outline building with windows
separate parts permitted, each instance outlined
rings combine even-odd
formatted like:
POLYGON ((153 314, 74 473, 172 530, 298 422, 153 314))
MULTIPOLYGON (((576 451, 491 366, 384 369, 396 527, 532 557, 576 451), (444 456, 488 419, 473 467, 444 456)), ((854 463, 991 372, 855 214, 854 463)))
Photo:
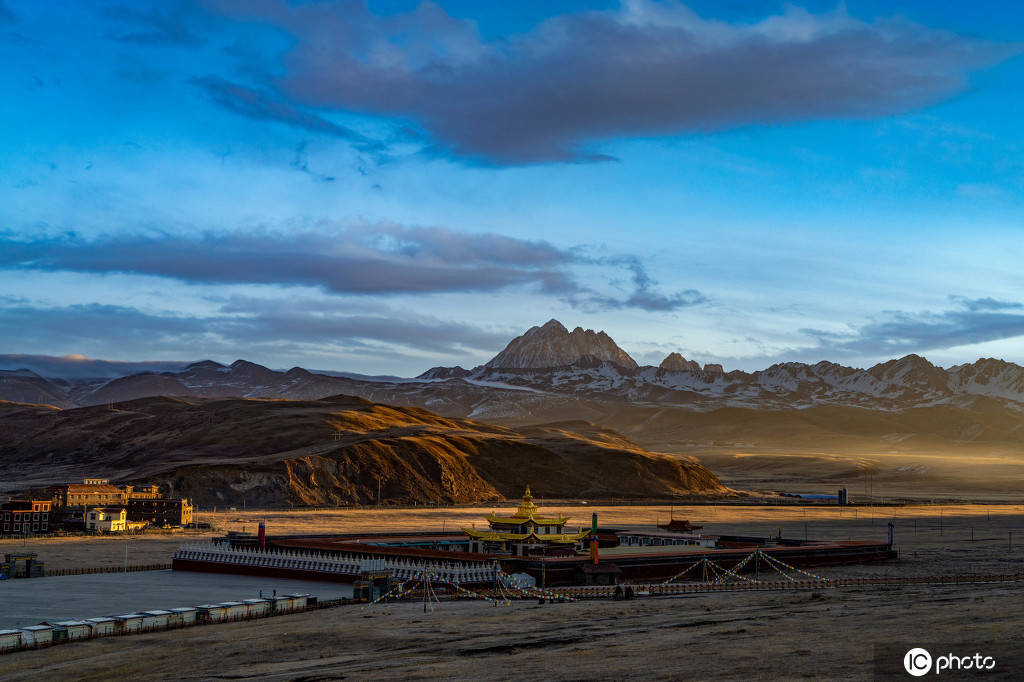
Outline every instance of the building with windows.
POLYGON ((124 532, 127 528, 127 511, 122 507, 99 507, 87 509, 84 515, 85 525, 86 530, 98 532, 124 532))
POLYGON ((159 486, 155 484, 133 485, 115 485, 110 483, 108 479, 98 478, 85 478, 82 483, 73 483, 49 486, 40 492, 49 496, 54 507, 59 508, 80 509, 85 507, 121 504, 130 500, 155 499, 160 497, 159 486))
POLYGON ((121 487, 109 484, 105 479, 85 479, 86 483, 60 485, 47 488, 54 506, 59 508, 74 509, 81 509, 87 507, 113 505, 122 503, 125 498, 125 492, 121 487))
POLYGON ((149 525, 158 527, 171 526, 183 526, 193 522, 193 506, 188 499, 178 498, 148 498, 144 499, 129 499, 124 502, 130 521, 146 521, 149 525))
POLYGON ((0 533, 6 534, 18 534, 47 533, 51 532, 49 526, 51 507, 51 500, 24 500, 12 499, 0 507, 0 533))

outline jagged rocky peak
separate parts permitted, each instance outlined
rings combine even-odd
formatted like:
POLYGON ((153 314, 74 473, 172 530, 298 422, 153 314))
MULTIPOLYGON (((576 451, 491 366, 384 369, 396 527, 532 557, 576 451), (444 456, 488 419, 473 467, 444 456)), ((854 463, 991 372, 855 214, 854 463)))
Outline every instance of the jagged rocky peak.
POLYGON ((691 371, 693 372, 700 371, 701 368, 700 364, 692 360, 686 360, 679 352, 672 352, 659 364, 659 369, 666 371, 673 372, 691 371))
POLYGON ((921 356, 914 354, 910 354, 901 358, 888 361, 872 367, 866 371, 880 381, 888 383, 913 384, 923 385, 932 384, 937 387, 946 384, 946 373, 941 368, 937 367, 921 356))
POLYGON ((509 343, 504 350, 484 365, 489 368, 518 369, 534 369, 570 366, 588 356, 602 362, 611 362, 626 368, 636 369, 638 364, 603 331, 597 332, 576 327, 571 333, 557 320, 552 319, 542 326, 532 328, 509 343))
POLYGON ((428 380, 460 379, 472 375, 471 371, 459 366, 450 367, 438 366, 429 369, 416 377, 417 379, 428 380))
POLYGON ((712 374, 725 374, 724 368, 721 364, 715 363, 708 363, 704 365, 703 370, 705 373, 712 374))
POLYGON ((186 365, 185 370, 217 370, 225 368, 223 364, 210 360, 204 360, 186 365))

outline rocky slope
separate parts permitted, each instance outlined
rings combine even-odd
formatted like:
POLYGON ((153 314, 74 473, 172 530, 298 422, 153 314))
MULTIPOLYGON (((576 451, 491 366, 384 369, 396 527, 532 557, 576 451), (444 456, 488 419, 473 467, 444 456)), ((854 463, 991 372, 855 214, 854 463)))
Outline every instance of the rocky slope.
POLYGON ((576 327, 571 333, 558 321, 553 319, 539 327, 533 327, 509 343, 506 348, 484 366, 490 369, 527 369, 560 367, 574 364, 585 358, 590 358, 599 362, 608 362, 627 369, 637 369, 637 363, 604 332, 596 332, 576 327))
POLYGON ((472 502, 517 496, 527 483, 542 496, 580 498, 645 498, 678 495, 698 497, 731 494, 710 471, 693 460, 648 451, 618 433, 586 423, 555 423, 517 430, 464 419, 448 419, 422 409, 390 407, 345 395, 316 400, 186 399, 163 397, 68 410, 0 402, 0 480, 23 487, 96 475, 122 481, 160 481, 166 492, 191 497, 200 504, 327 505, 374 502, 379 485, 385 502, 418 503, 472 502))

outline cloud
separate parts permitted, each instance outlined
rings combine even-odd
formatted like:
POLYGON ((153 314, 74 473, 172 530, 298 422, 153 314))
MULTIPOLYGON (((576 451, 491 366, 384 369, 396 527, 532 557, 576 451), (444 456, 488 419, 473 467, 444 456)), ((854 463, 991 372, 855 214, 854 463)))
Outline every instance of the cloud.
POLYGON ((584 289, 569 297, 570 304, 589 311, 632 308, 654 312, 669 312, 706 303, 709 299, 698 290, 688 289, 668 295, 655 291, 656 282, 649 275, 640 259, 635 256, 617 256, 594 259, 589 262, 598 265, 611 265, 625 268, 630 274, 632 289, 625 297, 616 297, 604 295, 589 289, 584 289))
POLYGON ((332 294, 369 295, 492 292, 514 287, 531 287, 539 293, 559 297, 578 307, 594 310, 634 308, 658 313, 706 303, 707 297, 693 288, 668 295, 659 293, 639 258, 632 256, 589 258, 585 248, 561 249, 543 240, 529 240, 489 233, 465 233, 437 227, 410 227, 388 224, 373 225, 283 233, 259 230, 177 236, 161 233, 141 235, 123 234, 87 240, 73 233, 27 239, 0 232, 0 269, 82 272, 100 274, 123 273, 164 277, 197 284, 250 284, 319 287, 332 294), (631 289, 623 297, 608 296, 578 282, 576 267, 599 267, 598 277, 624 268, 630 275, 631 289))
POLYGON ((308 146, 308 141, 302 141, 295 147, 295 154, 290 165, 297 170, 307 175, 316 181, 328 183, 335 181, 335 177, 330 175, 316 173, 309 168, 306 151, 308 146))
POLYGON ((73 234, 28 240, 0 234, 0 268, 99 273, 129 273, 167 277, 193 283, 219 284, 242 283, 318 286, 337 294, 375 294, 467 292, 493 291, 519 285, 536 285, 547 293, 571 291, 576 287, 560 267, 571 263, 572 255, 545 242, 522 240, 494 234, 463 234, 440 228, 413 228, 391 225, 377 225, 328 231, 298 231, 285 234, 256 230, 183 237, 164 234, 107 236, 88 241, 73 234))
POLYGON ((194 47, 207 42, 192 30, 192 23, 198 20, 199 14, 190 3, 179 0, 170 0, 161 7, 139 8, 135 6, 124 5, 105 8, 103 14, 118 27, 107 36, 121 42, 154 46, 175 46, 194 47))
POLYGON ((365 309, 352 311, 349 305, 309 299, 272 300, 247 297, 231 297, 219 310, 224 315, 212 323, 214 329, 230 338, 243 339, 258 342, 276 342, 289 339, 306 344, 370 341, 400 345, 434 353, 451 354, 468 349, 495 351, 501 348, 513 334, 510 330, 492 331, 468 324, 444 321, 432 316, 377 307, 375 313, 365 309))
POLYGON ((213 102, 233 113, 251 119, 277 122, 313 133, 324 134, 353 142, 355 147, 363 151, 382 152, 385 146, 372 141, 346 127, 334 123, 320 116, 302 110, 268 93, 234 83, 212 76, 194 78, 190 81, 208 95, 213 102))
POLYGON ((958 305, 954 309, 938 312, 909 313, 902 311, 887 311, 878 316, 875 320, 848 333, 840 333, 801 328, 801 332, 817 339, 818 347, 832 352, 856 355, 900 355, 905 353, 944 349, 1024 336, 1024 304, 997 300, 990 298, 972 299, 950 297, 958 305))
POLYGON ((632 279, 635 289, 631 295, 616 307, 633 307, 651 311, 671 311, 704 303, 709 300, 699 291, 692 289, 685 290, 671 295, 660 294, 654 291, 654 283, 639 260, 634 257, 628 259, 626 265, 632 274, 632 279))
POLYGON ((90 347, 113 355, 128 347, 135 354, 150 352, 194 357, 223 354, 233 357, 242 349, 275 352, 283 347, 299 351, 322 353, 349 351, 375 352, 396 347, 427 353, 457 356, 476 350, 497 352, 510 336, 509 330, 492 331, 464 323, 451 322, 413 312, 378 307, 378 315, 363 311, 351 313, 342 305, 308 299, 286 301, 238 297, 229 299, 212 314, 188 316, 165 312, 149 312, 126 306, 95 304, 48 307, 20 304, 0 306, 0 336, 9 347, 50 349, 54 352, 90 347))
POLYGON ((471 21, 452 18, 433 3, 423 3, 410 12, 375 15, 362 3, 289 3, 282 0, 219 0, 217 10, 237 20, 274 24, 294 36, 294 46, 284 55, 284 76, 266 75, 282 95, 307 105, 398 118, 416 123, 432 136, 436 147, 461 157, 497 164, 608 159, 587 149, 589 143, 624 136, 655 136, 714 131, 753 124, 776 124, 819 119, 885 116, 929 105, 964 89, 968 72, 1017 54, 1019 47, 960 36, 897 19, 861 21, 840 10, 816 14, 792 7, 759 21, 734 23, 702 18, 685 6, 672 1, 626 0, 617 10, 571 13, 550 18, 526 33, 484 40, 471 21))

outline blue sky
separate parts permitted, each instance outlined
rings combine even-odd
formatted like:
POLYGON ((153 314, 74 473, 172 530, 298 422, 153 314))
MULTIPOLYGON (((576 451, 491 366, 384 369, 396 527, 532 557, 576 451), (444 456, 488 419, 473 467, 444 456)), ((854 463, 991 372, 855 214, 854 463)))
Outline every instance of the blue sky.
POLYGON ((862 366, 915 351, 944 366, 991 356, 1024 363, 1021 226, 1024 215, 1024 57, 1024 8, 996 2, 956 3, 573 2, 287 2, 283 0, 53 3, 0 2, 0 353, 76 354, 120 360, 247 359, 273 365, 412 375, 435 364, 477 365, 526 328, 555 316, 568 326, 604 329, 641 363, 656 363, 668 353, 752 370, 782 360, 829 360, 862 366))

